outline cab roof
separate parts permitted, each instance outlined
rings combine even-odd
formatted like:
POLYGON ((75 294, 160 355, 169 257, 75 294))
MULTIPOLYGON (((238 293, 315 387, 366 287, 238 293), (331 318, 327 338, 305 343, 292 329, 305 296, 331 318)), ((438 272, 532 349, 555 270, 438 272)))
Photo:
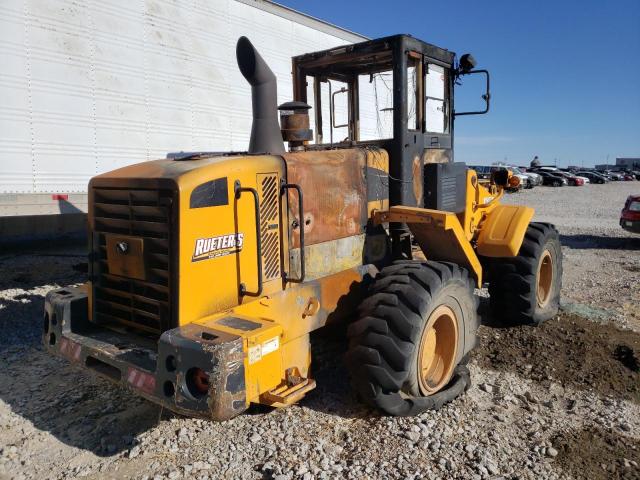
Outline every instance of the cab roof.
POLYGON ((303 69, 307 75, 320 75, 324 73, 352 75, 356 74, 373 73, 392 69, 394 64, 393 53, 397 52, 412 51, 420 53, 437 63, 447 67, 452 67, 456 54, 446 49, 441 48, 418 39, 406 34, 400 34, 357 43, 345 45, 325 50, 305 54, 293 57, 294 69, 303 69))

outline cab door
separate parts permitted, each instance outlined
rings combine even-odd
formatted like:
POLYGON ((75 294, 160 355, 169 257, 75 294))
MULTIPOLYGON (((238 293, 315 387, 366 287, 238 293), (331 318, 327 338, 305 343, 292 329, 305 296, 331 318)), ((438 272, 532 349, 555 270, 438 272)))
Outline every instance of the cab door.
POLYGON ((453 161, 452 146, 452 105, 450 92, 452 88, 450 68, 442 63, 424 56, 425 84, 425 95, 424 100, 425 122, 424 128, 425 136, 425 147, 423 159, 425 164, 432 163, 444 163, 453 161))

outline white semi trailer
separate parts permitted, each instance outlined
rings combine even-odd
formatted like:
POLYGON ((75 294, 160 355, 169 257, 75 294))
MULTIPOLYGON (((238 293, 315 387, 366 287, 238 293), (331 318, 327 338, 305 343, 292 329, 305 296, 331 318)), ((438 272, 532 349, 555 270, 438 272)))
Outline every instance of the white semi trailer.
POLYGON ((1 0, 0 5, 0 190, 0 242, 84 230, 88 181, 92 176, 116 168, 182 151, 217 151, 246 150, 251 129, 251 93, 236 66, 235 45, 239 36, 249 36, 278 77, 279 102, 291 100, 291 56, 360 41, 367 38, 265 0, 111 0, 107 2, 96 0, 1 0))

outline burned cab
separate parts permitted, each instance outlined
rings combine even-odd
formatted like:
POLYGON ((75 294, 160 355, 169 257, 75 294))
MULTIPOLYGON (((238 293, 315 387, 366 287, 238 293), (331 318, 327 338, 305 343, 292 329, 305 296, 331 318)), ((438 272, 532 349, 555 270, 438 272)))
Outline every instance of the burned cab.
MULTIPOLYGON (((488 113, 489 107, 489 79, 487 70, 474 70, 475 61, 470 54, 463 55, 457 64, 455 53, 406 35, 398 35, 293 57, 294 98, 312 106, 315 145, 308 149, 343 148, 349 145, 364 145, 385 150, 389 157, 389 200, 391 205, 404 205, 458 211, 464 210, 464 187, 467 169, 463 163, 454 163, 453 146, 454 116, 488 113), (454 85, 461 77, 476 74, 485 75, 487 91, 482 95, 487 107, 478 111, 457 113, 454 109, 454 85), (444 182, 450 186, 445 196, 442 186, 444 182)), ((409 250, 407 228, 395 224, 392 228, 395 248, 409 250)))

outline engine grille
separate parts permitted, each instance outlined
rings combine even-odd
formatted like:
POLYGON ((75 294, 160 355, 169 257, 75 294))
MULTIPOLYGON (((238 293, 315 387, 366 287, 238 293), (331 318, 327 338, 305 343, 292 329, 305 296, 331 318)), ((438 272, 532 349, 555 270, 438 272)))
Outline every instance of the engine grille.
POLYGON ((441 182, 442 196, 442 209, 446 211, 456 211, 457 207, 457 200, 458 196, 457 191, 457 177, 444 177, 441 182))
POLYGON ((278 178, 276 174, 259 174, 258 179, 260 194, 260 225, 262 249, 263 273, 264 281, 272 280, 281 276, 280 265, 279 222, 279 210, 278 206, 279 190, 278 178))
POLYGON ((174 214, 175 195, 172 190, 144 189, 94 188, 92 209, 94 254, 92 264, 92 271, 94 294, 94 321, 99 323, 116 324, 157 335, 175 326, 172 309, 176 307, 172 293, 174 278, 171 260, 174 256, 172 250, 173 235, 177 235, 177 229, 172 230, 174 214), (120 234, 144 239, 145 281, 116 275, 108 270, 106 237, 110 234, 120 234))

